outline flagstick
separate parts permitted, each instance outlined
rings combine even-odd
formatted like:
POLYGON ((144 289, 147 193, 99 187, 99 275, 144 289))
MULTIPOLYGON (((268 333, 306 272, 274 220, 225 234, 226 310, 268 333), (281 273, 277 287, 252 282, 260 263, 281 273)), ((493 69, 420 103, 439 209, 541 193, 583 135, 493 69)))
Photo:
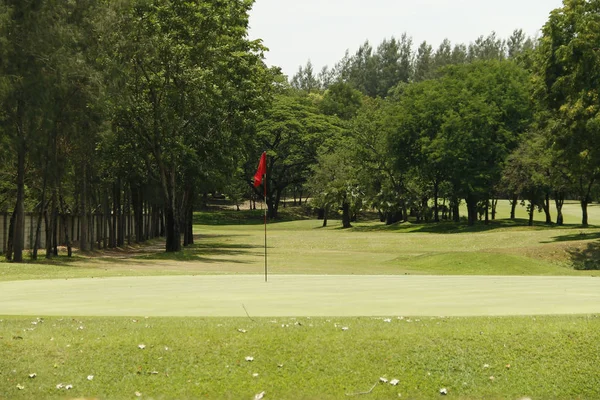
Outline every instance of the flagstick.
POLYGON ((264 201, 265 205, 264 210, 264 218, 265 240, 265 282, 269 281, 268 280, 267 258, 267 210, 268 208, 266 203, 267 191, 267 175, 265 171, 264 182, 264 201))

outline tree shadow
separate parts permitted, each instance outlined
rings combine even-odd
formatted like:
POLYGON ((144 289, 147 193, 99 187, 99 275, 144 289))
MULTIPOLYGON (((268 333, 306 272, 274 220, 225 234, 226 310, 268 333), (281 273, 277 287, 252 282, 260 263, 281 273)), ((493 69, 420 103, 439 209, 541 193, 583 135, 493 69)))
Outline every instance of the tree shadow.
POLYGON ((584 270, 588 271, 595 270, 600 270, 600 241, 595 241, 586 244, 585 248, 579 248, 567 250, 570 256, 573 267, 577 270, 584 270))
MULTIPOLYGON (((458 222, 442 221, 437 223, 433 222, 427 223, 403 222, 390 225, 382 225, 359 226, 352 228, 356 231, 367 232, 374 232, 378 231, 389 232, 414 233, 451 234, 458 234, 477 233, 503 229, 535 229, 539 230, 560 228, 555 225, 551 225, 540 222, 534 222, 534 225, 530 227, 527 219, 503 219, 490 221, 487 225, 483 221, 479 221, 470 227, 466 222, 458 222)), ((561 228, 569 227, 565 225, 561 228)), ((576 228, 576 225, 571 226, 576 228)))
POLYGON ((572 241, 580 241, 600 239, 600 232, 585 232, 581 230, 579 232, 567 235, 556 236, 550 241, 540 242, 543 243, 565 242, 572 241))

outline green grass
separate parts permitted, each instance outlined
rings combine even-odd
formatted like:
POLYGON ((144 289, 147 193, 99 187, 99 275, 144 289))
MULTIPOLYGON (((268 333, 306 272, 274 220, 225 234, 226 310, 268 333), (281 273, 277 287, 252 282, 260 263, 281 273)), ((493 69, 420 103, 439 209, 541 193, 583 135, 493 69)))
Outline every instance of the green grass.
POLYGON ((413 399, 437 398, 440 388, 447 388, 449 399, 514 399, 521 398, 586 399, 599 398, 600 390, 596 377, 600 356, 600 320, 597 316, 478 318, 399 318, 390 315, 390 323, 378 318, 304 318, 250 319, 146 318, 44 318, 4 317, 0 323, 0 398, 9 399, 97 397, 115 399, 135 398, 138 391, 142 398, 167 399, 177 398, 252 399, 255 394, 266 391, 265 399, 342 399, 375 386, 366 399, 408 398, 413 399), (380 377, 399 380, 398 386, 378 382, 380 377), (74 385, 71 390, 56 389, 58 383, 74 385), (246 356, 255 357, 251 363, 245 360, 246 356))
MULTIPOLYGON (((579 228, 579 206, 572 202, 565 207, 566 227, 544 226, 540 214, 534 227, 525 226, 525 211, 519 208, 517 221, 499 220, 487 225, 403 223, 388 227, 373 221, 358 222, 352 230, 340 230, 339 221, 331 220, 328 228, 320 228, 320 221, 300 219, 301 211, 269 226, 269 263, 273 281, 263 285, 263 227, 260 213, 227 211, 195 214, 196 244, 177 254, 164 254, 156 241, 142 247, 56 258, 50 263, 0 264, 0 307, 0 314, 47 315, 44 319, 19 316, 0 317, 0 400, 9 399, 97 397, 103 399, 140 398, 169 399, 173 398, 248 399, 265 390, 265 399, 342 399, 373 388, 370 393, 356 398, 381 399, 398 398, 427 399, 440 397, 439 390, 446 387, 450 399, 516 399, 520 398, 589 399, 600 398, 597 371, 600 358, 600 318, 596 315, 599 297, 595 278, 516 277, 512 275, 597 275, 598 271, 578 271, 574 267, 597 268, 600 263, 600 227, 579 228), (400 312, 405 315, 482 315, 578 313, 586 315, 505 317, 397 318, 400 312), (400 380, 397 386, 378 383, 380 377, 400 380), (173 315, 213 315, 219 318, 179 317, 173 315), (504 277, 423 275, 511 275, 504 277), (244 304, 253 318, 223 316, 245 316, 244 304), (86 315, 78 317, 47 317, 51 315, 86 315), (379 315, 359 318, 341 315, 379 315), (74 385, 69 391, 56 385, 74 385), (117 317, 113 315, 142 315, 138 317, 117 317), (310 318, 305 315, 338 315, 310 318), (123 277, 118 279, 77 279, 92 278, 123 277)), ((600 221, 600 207, 590 208, 590 222, 600 221)), ((508 204, 501 202, 499 218, 508 217, 508 204)))
MULTIPOLYGON (((321 228, 321 221, 304 219, 288 221, 301 211, 288 208, 285 220, 268 224, 268 248, 270 271, 277 274, 363 274, 395 275, 414 274, 459 275, 597 275, 600 265, 600 227, 582 228, 573 223, 573 215, 578 215, 579 204, 570 203, 565 206, 566 223, 572 223, 563 227, 547 226, 539 221, 532 227, 527 227, 524 218, 513 221, 502 219, 487 225, 480 223, 472 227, 456 223, 424 224, 408 223, 386 226, 376 221, 359 221, 351 230, 342 230, 339 221, 331 220, 328 228, 321 228)), ((228 273, 261 274, 264 266, 264 232, 259 211, 221 211, 196 213, 195 219, 203 224, 194 225, 196 244, 178 253, 164 254, 162 242, 154 241, 146 248, 137 247, 129 250, 78 254, 72 259, 62 256, 47 264, 41 262, 16 265, 0 262, 0 281, 30 279, 125 276, 217 274, 228 273)), ((595 206, 590 208, 590 219, 600 218, 600 208, 595 206)), ((508 213, 508 202, 500 202, 499 217, 508 213)), ((525 211, 520 207, 518 216, 522 217, 525 211)))
POLYGON ((126 316, 131 315, 233 317, 245 316, 244 305, 253 316, 378 316, 394 314, 433 316, 472 316, 600 313, 600 279, 585 277, 525 277, 447 276, 306 275, 272 275, 267 284, 260 275, 207 275, 201 276, 126 277, 95 279, 39 280, 0 282, 0 315, 41 315, 126 316))

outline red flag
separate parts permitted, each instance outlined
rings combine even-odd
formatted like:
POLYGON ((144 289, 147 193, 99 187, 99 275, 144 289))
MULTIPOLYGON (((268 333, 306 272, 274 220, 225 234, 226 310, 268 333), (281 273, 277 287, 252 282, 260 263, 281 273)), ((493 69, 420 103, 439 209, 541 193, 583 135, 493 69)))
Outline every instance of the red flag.
POLYGON ((266 173, 266 152, 263 152, 260 159, 257 171, 256 172, 254 178, 254 186, 257 187, 262 183, 263 177, 266 173))

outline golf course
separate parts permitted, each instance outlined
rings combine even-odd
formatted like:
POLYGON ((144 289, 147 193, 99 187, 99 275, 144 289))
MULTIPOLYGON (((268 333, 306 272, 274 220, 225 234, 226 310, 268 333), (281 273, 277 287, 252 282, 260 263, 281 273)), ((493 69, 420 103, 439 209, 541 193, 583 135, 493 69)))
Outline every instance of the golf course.
MULTIPOLYGON (((299 209, 285 213, 281 221, 268 224, 268 277, 264 276, 264 232, 260 211, 215 210, 195 214, 195 244, 176 254, 164 254, 161 240, 116 249, 56 257, 50 263, 0 264, 0 398, 125 398, 332 399, 354 397, 374 399, 447 397, 463 399, 596 398, 600 395, 595 367, 600 361, 600 273, 593 268, 600 228, 579 228, 577 203, 566 204, 564 227, 546 226, 539 221, 528 228, 521 208, 515 222, 507 219, 508 202, 499 203, 499 219, 486 225, 400 223, 388 227, 374 220, 358 220, 351 229, 342 230, 335 219, 324 229, 320 221, 305 217, 299 209)), ((591 206, 590 220, 600 219, 600 208, 591 206)))

